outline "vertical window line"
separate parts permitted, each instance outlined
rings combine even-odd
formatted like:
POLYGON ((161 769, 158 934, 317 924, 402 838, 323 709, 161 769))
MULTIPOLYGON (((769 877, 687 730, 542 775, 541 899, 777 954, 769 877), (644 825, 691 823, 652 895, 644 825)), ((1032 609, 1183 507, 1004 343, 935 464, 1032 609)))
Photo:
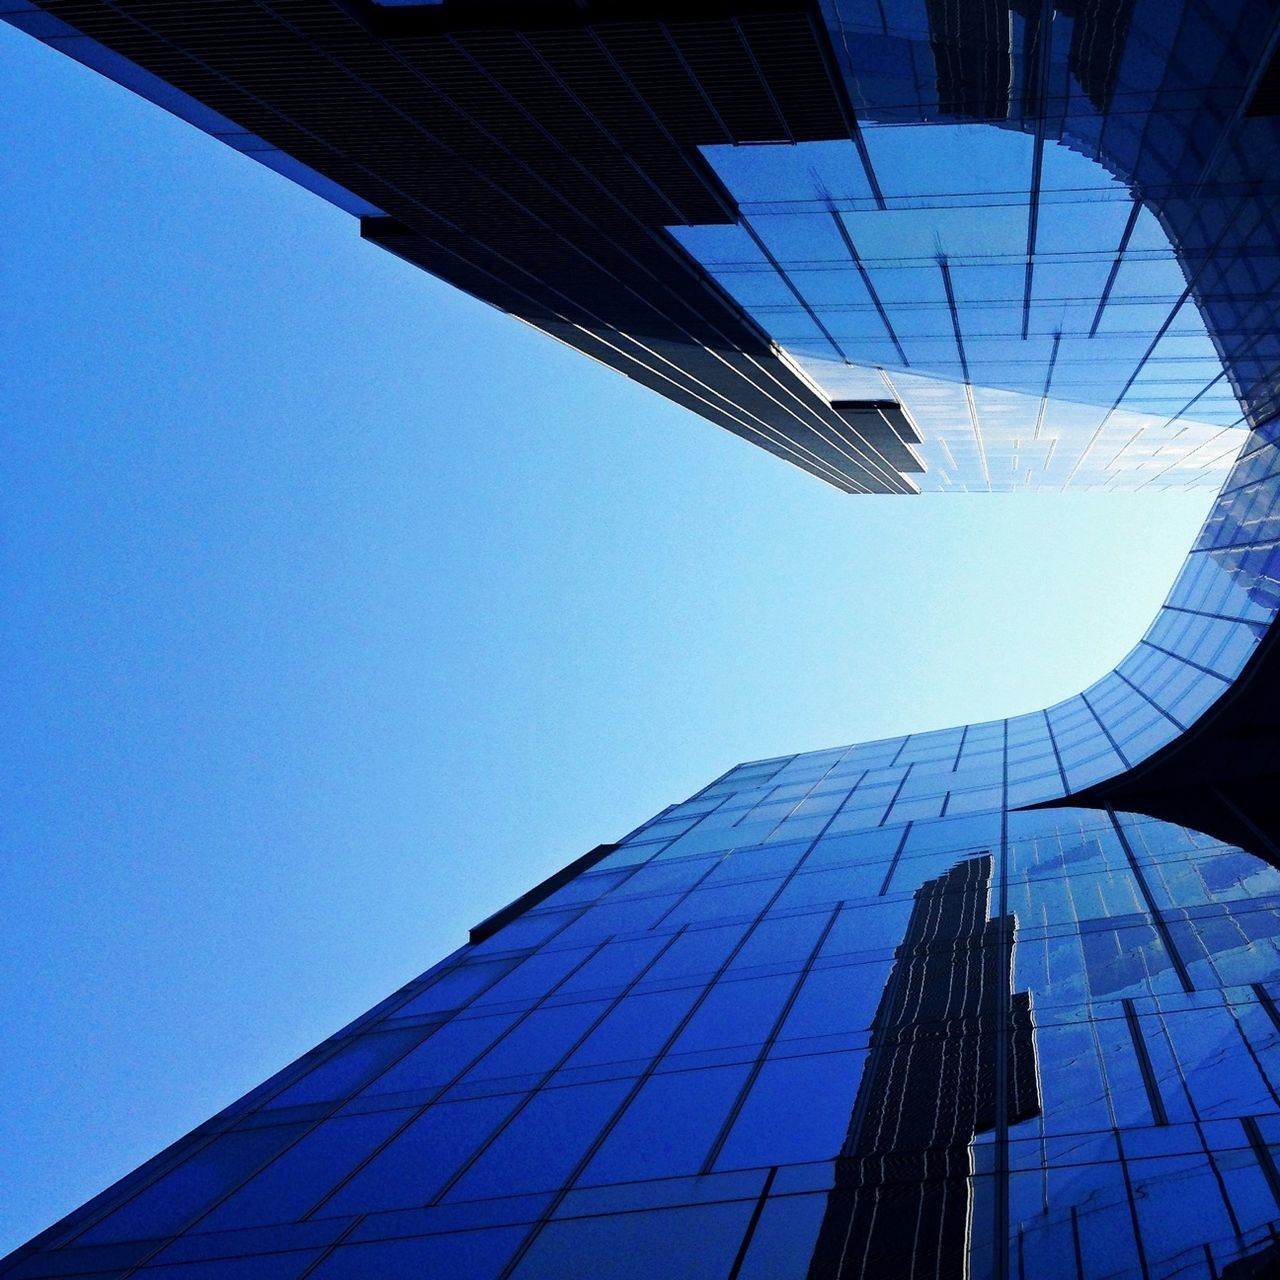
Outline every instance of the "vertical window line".
POLYGON ((1136 193, 1106 281, 1099 297, 1099 302, 1088 333, 1089 338, 1095 337, 1105 309, 1108 303, 1121 266, 1143 206, 1140 196, 1136 193))
MULTIPOLYGON (((1054 334, 1050 356, 1046 368, 1046 374, 1033 432, 1033 439, 1039 439, 1041 435, 1049 401, 1052 380, 1059 352, 1062 335, 1062 331, 1059 327, 1054 334)), ((1046 467, 1048 460, 1046 456, 1046 467)))
POLYGON ((1113 1128, 1112 1134, 1119 1157, 1119 1165, 1127 1199, 1133 1236, 1142 1280, 1150 1280, 1150 1273, 1138 1215, 1136 1201, 1128 1166, 1128 1159, 1125 1154, 1121 1132, 1118 1128, 1113 1128))
POLYGON ((1071 789, 1069 784, 1051 720, 1046 709, 1041 713, 1044 717, 1049 742, 1053 751, 1056 764, 1064 790, 1064 794, 1069 795, 1071 789))
POLYGON ((1159 703, 1117 668, 1112 672, 1116 676, 1145 702, 1171 723, 1181 732, 1185 732, 1188 726, 1182 723, 1159 703))
MULTIPOLYGON (((742 51, 775 115, 782 132, 786 135, 785 142, 794 145, 797 141, 786 115, 775 94, 767 76, 761 67, 749 36, 743 28, 741 20, 738 16, 732 16, 729 21, 731 26, 738 37, 742 51)), ((833 86, 833 91, 839 91, 833 86)))
POLYGON ((765 1181, 755 1205, 736 1256, 726 1280, 736 1280, 743 1265, 778 1172, 777 1166, 771 1166, 766 1175, 765 1181))
MULTIPOLYGON (((314 1204, 299 1216, 299 1221, 308 1220, 429 1110, 450 1089, 463 1079, 468 1072, 522 1024, 612 940, 612 935, 590 949, 587 955, 512 1022, 508 1027, 489 1044, 477 1052, 444 1083, 431 1087, 428 1101, 413 1109, 411 1114, 336 1183, 320 1196, 314 1204)), ((370 1084, 385 1075, 385 1071, 374 1077, 370 1084)), ((336 1114, 336 1109, 327 1119, 336 1114)))
POLYGON ((1078 1207, 1073 1205, 1070 1211, 1072 1241, 1077 1280, 1086 1280, 1083 1263, 1079 1224, 1078 1207))
POLYGON ((1277 1166, 1274 1156, 1265 1140, 1255 1117, 1250 1115, 1241 1117, 1240 1121, 1251 1149, 1276 1204, 1280 1208, 1280 1170, 1277 1166))
POLYGON ((870 299, 903 366, 909 367, 910 363, 878 291, 832 198, 828 194, 826 200, 828 212, 847 252, 861 279, 870 299))
POLYGON ((1034 272, 1042 178, 1042 171, 1045 137, 1044 119, 1042 112, 1038 119, 1034 142, 1031 183, 1029 192, 1026 261, 1025 265, 1021 336, 1024 342, 1028 337, 1033 288, 1034 272))
POLYGON ((1088 691, 1082 691, 1078 696, 1088 710, 1092 718, 1099 728, 1117 757, 1126 769, 1132 768, 1132 763, 1129 759, 1111 730, 1095 709, 1088 695, 1088 691))
POLYGON ((426 1208, 440 1203, 501 1135, 512 1125, 560 1068, 613 1011, 622 1004, 649 971, 686 931, 682 925, 668 939, 621 991, 552 1065, 541 1076, 538 1081, 509 1115, 486 1136, 466 1160, 432 1196, 426 1208))
POLYGON ((1011 1006, 1013 980, 1013 935, 1008 914, 1009 819, 1008 812, 1009 768, 1009 721, 1002 721, 1002 803, 995 921, 997 955, 1002 959, 1007 954, 1009 958, 1008 981, 1000 981, 995 995, 996 1003, 994 1056, 995 1082, 993 1105, 995 1169, 993 1203, 993 1280, 1006 1280, 1008 1272, 1010 1190, 1008 1120, 1009 1096, 1009 1066, 1008 1043, 1012 1030, 1011 1006))
POLYGON ((886 895, 903 853, 915 821, 910 819, 904 827, 896 848, 886 872, 877 896, 882 897, 886 895))
POLYGON ((1276 1030, 1280 1034, 1280 1010, 1262 982, 1254 982, 1250 985, 1260 1005, 1266 1013, 1276 1030))
POLYGON ((710 866, 689 885, 676 899, 648 928, 647 933, 658 929, 676 909, 682 905, 703 883, 710 876, 729 858, 734 850, 730 849, 725 851, 722 856, 712 861, 710 866))
POLYGON ((757 1080, 803 987, 844 906, 842 900, 830 914, 762 1044, 744 1082, 735 1098, 698 1171, 700 1175, 710 1174, 757 1080))
MULTIPOLYGON (((1201 1153, 1215 1181, 1222 1205, 1234 1236, 1238 1238, 1242 1237, 1244 1232, 1233 1205, 1217 1158, 1218 1154, 1206 1138, 1201 1119, 1197 1113, 1194 1122, 1194 1127, 1202 1149, 1201 1153)), ((1182 1083, 1190 1102, 1190 1090, 1184 1078, 1182 1083)))
POLYGON ((1125 1021, 1143 1082, 1154 1124, 1161 1127, 1168 1126, 1169 1119, 1158 1084, 1148 1048, 1145 1043, 1140 1022, 1132 998, 1124 998, 1122 1003, 1125 1021))
POLYGON ((803 310, 843 363, 851 363, 848 354, 833 335, 784 267, 756 230, 746 214, 739 214, 739 223, 803 310))
POLYGON ((863 130, 859 127, 852 132, 852 138, 859 155, 861 163, 878 211, 886 211, 888 206, 882 191, 865 138, 863 130))
POLYGON ((1185 992, 1189 994, 1196 991, 1188 969, 1176 945, 1169 927, 1156 903, 1148 882, 1137 859, 1131 844, 1114 809, 1108 805, 1105 810, 1123 850, 1136 883, 1154 927, 1161 939, 1168 957, 1185 992))
MULTIPOLYGON (((766 917, 773 904, 821 837, 818 836, 768 903, 752 920, 727 956, 697 995, 688 1009, 649 1061, 648 1065, 635 1079, 633 1085, 605 1122, 582 1156, 543 1210, 537 1222, 499 1275, 498 1280, 509 1280, 586 1168, 617 1125, 640 1091, 656 1071, 658 1065, 686 1028, 749 939, 766 917)), ((661 951, 610 1008, 615 1007, 660 956, 661 951)), ((448 1186, 438 1193, 433 1202, 438 1203, 449 1190, 448 1186)), ((464 1168, 449 1182, 452 1187, 465 1172, 464 1168)), ((467 1167, 473 1165, 481 1153, 477 1152, 467 1167)), ((547 1079, 558 1068, 558 1064, 547 1075, 547 1079)), ((684 932, 683 925, 673 938, 684 932)))
POLYGON ((936 260, 942 276, 946 298, 949 310, 958 357, 966 386, 971 382, 970 371, 964 345, 949 263, 946 254, 939 251, 936 260))
POLYGON ((888 825, 888 820, 899 799, 914 766, 914 762, 909 762, 906 766, 903 776, 898 783, 886 809, 876 827, 883 827, 888 825))
POLYGON ((357 1215, 340 1231, 335 1239, 321 1251, 320 1255, 302 1270, 296 1280, 304 1280, 311 1275, 333 1255, 336 1251, 355 1231, 365 1220, 368 1215, 363 1213, 357 1215))

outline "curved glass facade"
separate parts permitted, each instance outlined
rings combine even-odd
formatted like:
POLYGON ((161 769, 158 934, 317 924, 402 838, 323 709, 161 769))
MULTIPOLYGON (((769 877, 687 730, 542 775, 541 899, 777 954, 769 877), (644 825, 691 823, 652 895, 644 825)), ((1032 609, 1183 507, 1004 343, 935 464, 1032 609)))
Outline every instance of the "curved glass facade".
POLYGON ((525 1280, 793 1277, 1251 1277, 1280 1269, 1280 813, 1231 799, 1280 775, 1270 731, 1232 709, 1245 691, 1263 722, 1278 688, 1268 645, 1280 595, 1280 430, 1274 417, 1280 248, 1273 212, 1277 19, 1269 3, 1131 0, 823 0, 823 4, 494 8, 300 0, 198 5, 0 0, 0 15, 101 65, 162 103, 169 88, 202 128, 262 140, 367 219, 364 233, 849 491, 1222 483, 1211 516, 1155 621, 1117 669, 1075 697, 1028 716, 740 765, 618 842, 594 851, 474 930, 469 944, 0 1265, 2 1276, 269 1280, 412 1275, 525 1280), (351 89, 340 119, 317 88, 299 96, 231 30, 351 89), (376 95, 408 112, 417 132, 381 131, 376 95), (1171 795, 1205 816, 1204 831, 1166 819, 1171 795))

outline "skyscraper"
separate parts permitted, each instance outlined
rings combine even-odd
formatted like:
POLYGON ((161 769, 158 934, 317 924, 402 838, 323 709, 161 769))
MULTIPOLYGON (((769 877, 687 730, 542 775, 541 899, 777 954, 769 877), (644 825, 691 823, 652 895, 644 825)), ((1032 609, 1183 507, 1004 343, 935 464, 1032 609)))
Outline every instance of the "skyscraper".
POLYGON ((1275 10, 1265 3, 767 3, 528 5, 129 0, 0 0, 2 16, 168 106, 359 215, 363 235, 484 297, 852 493, 1039 485, 1220 484, 1211 517, 1151 628, 1116 670, 1071 700, 1013 719, 740 765, 614 844, 596 848, 474 929, 466 946, 0 1265, 3 1276, 278 1277, 414 1275, 517 1277, 1251 1276, 1280 1267, 1280 828, 1276 808, 1274 621, 1280 598, 1280 457, 1276 421, 1275 10))

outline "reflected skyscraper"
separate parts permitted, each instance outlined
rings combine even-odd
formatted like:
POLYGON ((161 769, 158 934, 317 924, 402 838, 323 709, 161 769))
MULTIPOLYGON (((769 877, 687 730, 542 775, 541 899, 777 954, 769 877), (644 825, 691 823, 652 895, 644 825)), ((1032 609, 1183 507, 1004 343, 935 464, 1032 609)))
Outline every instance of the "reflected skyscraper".
POLYGON ((0 1276, 239 1280, 431 1275, 497 1280, 834 1277, 1241 1277, 1274 1273, 1280 1232, 1280 687, 1274 623, 1280 599, 1280 236, 1275 219, 1280 13, 1264 0, 699 0, 698 4, 331 0, 0 0, 0 16, 272 166, 353 214, 364 237, 506 310, 849 493, 1213 484, 1217 502, 1156 620, 1116 669, 1074 698, 1022 717, 743 764, 619 840, 592 850, 479 925, 457 952, 0 1264, 0 1276))
POLYGON ((1010 992, 1011 958, 1016 919, 990 917, 989 896, 993 860, 989 854, 966 860, 917 889, 911 915, 872 1025, 868 1053, 847 1137, 836 1160, 835 1179, 808 1273, 811 1280, 912 1273, 913 1269, 960 1276, 966 1269, 970 1228, 971 1145, 976 1135, 997 1129, 996 1099, 1007 1099, 1002 1129, 1039 1114, 1029 995, 1010 992), (996 1085, 1002 1073, 1008 1088, 996 1085))

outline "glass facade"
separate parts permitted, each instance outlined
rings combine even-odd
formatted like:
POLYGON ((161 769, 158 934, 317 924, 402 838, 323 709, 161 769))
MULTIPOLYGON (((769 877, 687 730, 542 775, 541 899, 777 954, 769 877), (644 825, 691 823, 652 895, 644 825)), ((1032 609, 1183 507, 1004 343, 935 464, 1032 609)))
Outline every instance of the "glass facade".
POLYGON ((1187 276, 1157 217, 1100 163, 1057 141, 1036 145, 1034 134, 986 122, 920 125, 863 123, 865 165, 852 142, 705 148, 706 157, 738 204, 737 224, 669 228, 672 235, 833 400, 898 402, 911 415, 921 490, 1004 490, 1028 488, 1219 487, 1243 439, 1241 410, 1197 306, 1186 294, 1187 276))
POLYGON ((560 1276, 1225 1275, 1240 1258, 1268 1259, 1280 1196, 1280 872, 1247 851, 1141 815, 1092 810, 942 812, 959 776, 984 779, 997 797, 1043 738, 1018 720, 742 766, 645 826, 534 909, 444 962, 12 1260, 7 1276, 267 1277, 403 1275, 560 1276))
MULTIPOLYGON (((1247 421, 1211 325, 1226 279, 1211 272, 1170 211, 1193 199, 1207 208, 1235 196, 1238 216, 1260 216, 1249 198, 1258 160, 1239 151, 1248 134, 1273 154, 1269 125, 1236 121, 1259 5, 1006 5, 867 4, 832 0, 822 10, 859 124, 852 140, 768 146, 704 147, 705 157, 736 201, 733 225, 673 226, 668 231, 831 398, 853 400, 891 399, 911 414, 922 490, 1221 485, 1247 421)), ((1256 240, 1245 255, 1256 268, 1256 240)))
POLYGON ((1280 859, 1271 631, 1280 602, 1280 429, 1274 416, 1280 259, 1272 205, 1277 22, 1270 4, 1137 0, 839 0, 672 10, 530 11, 527 29, 498 9, 298 0, 210 5, 0 0, 2 15, 221 133, 240 129, 353 200, 369 237, 475 291, 849 491, 1214 483, 1221 490, 1204 529, 1149 631, 1114 671, 1075 697, 1028 716, 741 765, 613 845, 602 846, 475 929, 469 944, 1 1264, 3 1276, 290 1280, 411 1275, 526 1280, 589 1278, 1246 1277, 1280 1273, 1280 859), (380 118, 354 90, 339 113, 312 88, 245 105, 272 61, 223 38, 227 22, 399 103, 419 133, 370 133, 380 118), (1205 821, 1186 825, 1107 797, 1131 782, 1136 796, 1177 795, 1205 821), (1242 779, 1273 790, 1263 808, 1241 806, 1242 779), (563 138, 577 139, 577 169, 558 168, 563 138), (605 110, 615 72, 635 93, 605 110), (436 143, 457 161, 442 186, 436 143))
POLYGON ((92 66, 360 217, 363 236, 541 328, 727 429, 851 493, 1058 488, 1219 487, 1249 430, 1273 416, 1277 283, 1271 163, 1277 149, 1273 14, 1268 0, 699 0, 511 6, 366 0, 244 0, 167 5, 89 0, 0 0, 0 17, 92 66))
POLYGON ((559 884, 481 931, 471 943, 9 1260, 5 1276, 330 1277, 404 1274, 532 1277, 1228 1276, 1269 1274, 1280 1195, 1280 871, 1258 853, 1152 817, 1102 808, 1030 808, 1132 767, 1191 725, 1243 670, 1274 616, 1280 588, 1280 451, 1264 429, 1254 432, 1162 612, 1130 657, 1089 691, 1036 715, 742 765, 614 845, 602 847, 559 884))

